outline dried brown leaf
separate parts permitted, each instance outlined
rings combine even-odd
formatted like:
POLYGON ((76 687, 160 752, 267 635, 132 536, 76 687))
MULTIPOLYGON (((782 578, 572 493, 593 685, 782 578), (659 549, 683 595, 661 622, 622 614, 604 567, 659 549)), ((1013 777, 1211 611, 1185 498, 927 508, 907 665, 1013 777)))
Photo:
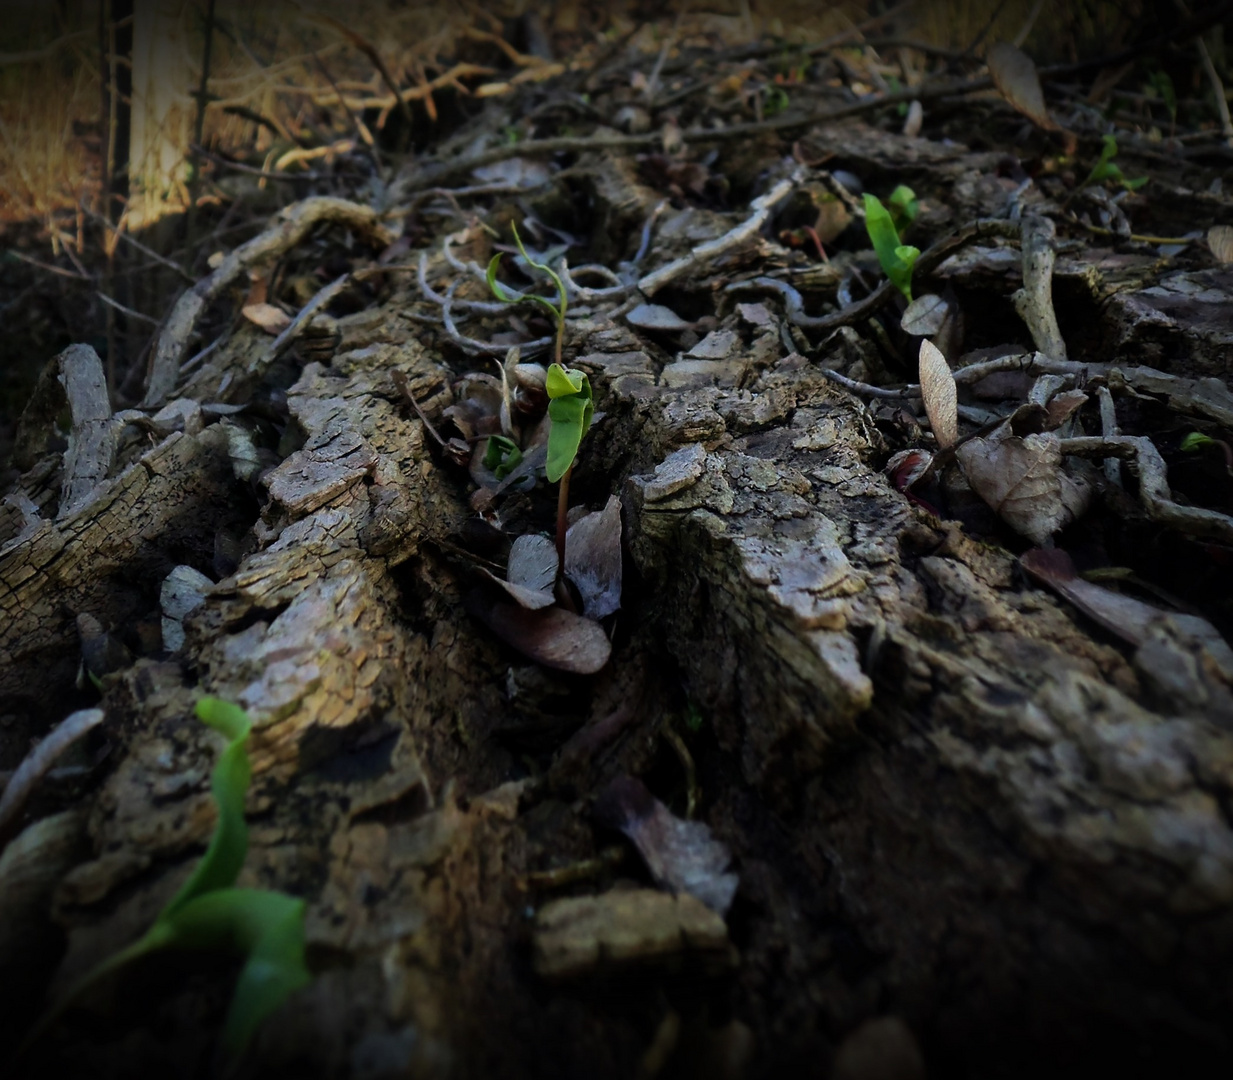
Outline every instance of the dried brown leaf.
POLYGON ((1218 260, 1224 263, 1233 262, 1233 226, 1223 225, 1215 225, 1208 230, 1207 241, 1209 248, 1218 260))
POLYGON ((1012 107, 1041 127, 1047 130, 1058 130, 1058 126, 1048 114, 1035 64, 1030 57, 1015 46, 1007 42, 999 42, 989 49, 986 59, 990 74, 998 91, 1012 107))
POLYGON ((1009 434, 1009 427, 1005 425, 989 437, 972 439, 958 447, 956 455, 973 490, 1015 531, 1041 545, 1085 510, 1090 493, 1088 488, 1063 472, 1059 438, 1053 433, 1030 434, 1022 438, 1009 434))
POLYGON ((901 318, 901 327, 905 333, 916 336, 932 336, 941 330, 950 312, 950 306, 944 298, 935 294, 925 294, 914 299, 905 310, 901 318))
POLYGON ((712 837, 710 828, 705 823, 677 818, 638 779, 622 776, 611 782, 598 796, 595 811, 601 821, 625 834, 638 850, 657 884, 674 891, 690 893, 721 916, 729 909, 739 883, 738 875, 727 871, 732 859, 728 849, 712 837))
POLYGON ((588 514, 571 526, 566 534, 565 573, 577 588, 583 603, 583 614, 592 619, 601 619, 619 609, 622 589, 621 500, 615 495, 610 497, 603 511, 588 514))
POLYGON ((958 439, 957 390, 952 372, 944 356, 929 340, 922 340, 919 353, 919 378, 925 406, 935 438, 940 448, 945 449, 955 444, 958 439))
POLYGON ((242 309, 242 315, 252 323, 272 336, 277 336, 290 326, 292 319, 280 307, 264 302, 246 304, 242 309))
POLYGON ((611 646, 601 626, 594 621, 557 607, 529 610, 497 600, 490 594, 478 590, 467 597, 467 609, 507 644, 529 658, 545 666, 577 674, 595 674, 606 664, 611 654, 611 646))

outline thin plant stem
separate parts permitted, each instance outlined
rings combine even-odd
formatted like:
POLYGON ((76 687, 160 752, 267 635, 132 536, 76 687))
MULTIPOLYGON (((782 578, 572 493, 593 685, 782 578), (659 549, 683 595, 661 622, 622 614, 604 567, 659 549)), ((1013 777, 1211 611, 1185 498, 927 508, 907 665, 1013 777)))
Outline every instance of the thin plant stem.
POLYGON ((558 581, 563 577, 564 572, 569 486, 573 467, 572 463, 559 480, 556 539, 556 546, 558 557, 558 581))

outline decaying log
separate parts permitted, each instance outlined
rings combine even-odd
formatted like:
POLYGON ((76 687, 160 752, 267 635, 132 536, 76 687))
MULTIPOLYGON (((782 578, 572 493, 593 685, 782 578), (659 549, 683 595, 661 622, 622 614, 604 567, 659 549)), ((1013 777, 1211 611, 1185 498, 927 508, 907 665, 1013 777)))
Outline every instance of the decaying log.
MULTIPOLYGON (((534 669, 465 614, 473 559, 458 554, 469 519, 466 484, 426 437, 425 420, 451 401, 452 371, 422 345, 394 299, 386 308, 338 320, 343 352, 304 366, 286 396, 298 446, 264 473, 258 459, 237 468, 225 426, 196 409, 193 432, 167 436, 73 511, 0 549, 6 621, 0 632, 0 694, 56 698, 77 666, 73 616, 88 611, 106 624, 157 611, 159 586, 173 566, 208 566, 220 517, 247 510, 250 552, 186 614, 178 653, 150 651, 104 686, 115 765, 88 800, 89 859, 72 862, 80 817, 49 839, 30 825, 13 850, 48 850, 49 870, 30 875, 69 940, 54 986, 62 986, 141 932, 188 872, 215 824, 207 785, 217 742, 191 715, 202 691, 239 703, 253 715, 252 844, 240 884, 286 889, 309 900, 307 934, 317 978, 267 1025, 254 1049, 254 1069, 310 1075, 634 1075, 662 1015, 630 959, 677 971, 709 957, 689 994, 729 1002, 749 1021, 763 1072, 789 1076, 871 1016, 894 1012, 922 1033, 939 1074, 1034 1076, 1081 1051, 1126 1074, 1193 1059, 1205 1067, 1229 1054, 1228 968, 1233 959, 1233 731, 1161 691, 1158 671, 1023 576, 1013 557, 914 507, 881 473, 885 451, 870 409, 785 345, 778 322, 724 331, 729 349, 657 360, 630 328, 597 316, 571 328, 571 363, 589 373, 601 415, 584 442, 573 491, 598 507, 619 492, 631 568, 609 667, 589 684, 534 669), (732 853, 740 884, 727 935, 718 916, 701 923, 678 901, 614 887, 597 898, 556 898, 529 874, 595 855, 588 801, 601 777, 651 771, 658 741, 682 695, 702 726, 698 779, 707 826, 732 853), (549 699, 589 702, 579 731, 544 770, 505 744, 527 687, 549 699)), ((147 1035, 102 1046, 85 1024, 38 1048, 40 1067, 79 1057, 176 1072, 192 1042, 173 1038, 179 982, 116 1003, 118 1027, 147 1035)), ((180 300, 159 341, 149 401, 169 392, 195 319, 241 270, 302 235, 311 223, 304 205, 180 300)), ((37 1006, 37 986, 0 1023, 20 1028, 37 1006)), ((499 512, 535 519, 535 501, 509 499, 499 512)), ((12 906, 33 921, 39 914, 24 892, 12 906)), ((997 191, 967 193, 988 213, 997 191)), ((1116 439, 1081 447, 1105 457, 1116 439)))

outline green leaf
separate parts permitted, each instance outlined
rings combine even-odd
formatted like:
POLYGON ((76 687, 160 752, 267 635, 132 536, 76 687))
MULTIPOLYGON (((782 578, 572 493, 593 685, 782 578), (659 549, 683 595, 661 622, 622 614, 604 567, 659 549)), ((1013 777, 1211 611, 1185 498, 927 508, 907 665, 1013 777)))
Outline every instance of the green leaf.
POLYGON ((207 851, 193 873, 140 939, 103 961, 76 983, 35 1025, 18 1050, 19 1055, 58 1018, 81 993, 105 975, 157 950, 174 947, 214 950, 231 949, 247 955, 230 1006, 222 1038, 225 1051, 234 1057, 241 1052, 260 1024, 291 992, 311 981, 305 960, 304 926, 305 902, 280 892, 232 888, 246 857, 248 838, 243 806, 252 773, 245 746, 253 724, 243 708, 208 696, 197 703, 196 715, 229 740, 213 771, 210 783, 219 814, 207 851))
POLYGON ((888 199, 888 207, 897 230, 901 231, 914 222, 919 213, 919 202, 913 190, 905 185, 898 185, 888 199))
POLYGON ((554 399, 582 393, 586 377, 584 372, 567 369, 558 364, 554 363, 549 366, 546 377, 545 388, 550 399, 554 399))
POLYGON ((246 740, 253 724, 245 711, 233 704, 211 697, 204 697, 196 705, 198 718, 231 740, 220 756, 212 774, 211 790, 218 809, 218 821, 205 854, 193 873, 164 909, 160 919, 168 917, 185 904, 204 893, 234 885, 247 854, 248 830, 244 815, 244 803, 251 776, 251 768, 246 751, 246 740))
POLYGON ((494 435, 488 439, 483 460, 484 466, 492 471, 498 479, 504 479, 523 462, 523 454, 518 445, 506 436, 494 435))
POLYGON ((1199 432, 1190 432, 1183 440, 1180 445, 1180 450, 1184 452, 1195 452, 1205 447, 1217 445, 1217 441, 1199 432))
POLYGON ((888 276, 891 280, 907 299, 911 302, 911 281, 915 263, 920 254, 919 248, 908 245, 901 245, 895 249, 895 263, 888 269, 888 276))
POLYGON ((1081 186, 1085 187, 1091 184, 1111 180, 1119 183, 1128 190, 1136 190, 1148 181, 1148 177, 1127 179, 1120 168, 1112 159, 1118 152, 1116 138, 1110 134, 1106 134, 1102 136, 1103 148, 1098 162, 1081 186))
POLYGON ((767 87, 765 100, 763 106, 763 115, 768 118, 776 116, 784 112, 789 107, 790 101, 786 92, 778 86, 771 85, 767 87))
POLYGON ((496 279, 496 273, 502 258, 501 253, 496 253, 491 259, 487 269, 486 277, 488 285, 492 293, 499 301, 511 304, 516 303, 522 298, 507 291, 503 285, 496 279))
POLYGON ((548 408, 550 427, 547 446, 546 475, 550 482, 558 482, 572 465, 583 437, 589 428, 593 414, 593 395, 587 376, 582 371, 572 371, 554 363, 549 366, 545 384, 550 400, 548 408))
POLYGON ((212 891, 185 904, 172 915, 159 917, 168 946, 207 950, 228 950, 248 956, 236 985, 223 1030, 222 1043, 228 1054, 239 1055, 261 1023, 295 990, 307 985, 311 978, 305 960, 304 919, 306 902, 281 893, 261 890, 228 888, 212 891))
POLYGON ((877 197, 867 192, 864 196, 866 216, 866 228, 883 271, 907 298, 911 301, 911 279, 913 266, 920 250, 910 246, 902 245, 890 213, 877 197))

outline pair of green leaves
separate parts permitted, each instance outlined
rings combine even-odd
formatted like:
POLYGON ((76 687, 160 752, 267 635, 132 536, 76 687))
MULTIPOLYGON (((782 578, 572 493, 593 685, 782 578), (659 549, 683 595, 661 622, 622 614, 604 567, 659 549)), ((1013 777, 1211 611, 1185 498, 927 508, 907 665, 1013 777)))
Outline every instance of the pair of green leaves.
POLYGON ((1149 177, 1126 178, 1118 165, 1111 160, 1118 152, 1116 138, 1110 134, 1104 134, 1103 138, 1103 148, 1098 162, 1080 187, 1086 187, 1092 184, 1111 180, 1121 184, 1127 190, 1134 191, 1147 183, 1149 177))
POLYGON ((546 475, 549 482, 558 482, 572 466, 582 439, 589 428, 593 414, 593 397, 588 377, 582 372, 565 368, 557 362, 548 367, 545 386, 549 399, 548 414, 551 421, 547 446, 546 475))
POLYGON ((903 294, 911 302, 911 282, 914 265, 921 252, 915 247, 902 244, 899 237, 899 226, 907 227, 919 211, 919 203, 911 189, 901 184, 890 196, 891 210, 874 195, 866 193, 864 197, 867 231, 884 273, 903 294))
POLYGON ((483 459, 483 465, 494 473, 498 480, 503 480, 523 462, 523 452, 512 439, 501 435, 493 435, 488 438, 483 459))
POLYGON ((205 856, 143 937, 90 971, 37 1025, 26 1045, 45 1029, 85 990, 104 976, 137 959, 166 947, 238 952, 246 957, 227 1015, 222 1036, 223 1051, 234 1059, 244 1049, 262 1021, 294 991, 311 981, 305 961, 304 919, 306 902, 282 893, 233 887, 247 855, 248 833, 243 807, 252 772, 245 745, 253 723, 240 707, 208 696, 197 703, 196 716, 229 740, 212 773, 211 788, 219 816, 205 856))

